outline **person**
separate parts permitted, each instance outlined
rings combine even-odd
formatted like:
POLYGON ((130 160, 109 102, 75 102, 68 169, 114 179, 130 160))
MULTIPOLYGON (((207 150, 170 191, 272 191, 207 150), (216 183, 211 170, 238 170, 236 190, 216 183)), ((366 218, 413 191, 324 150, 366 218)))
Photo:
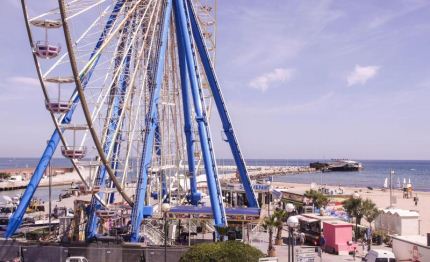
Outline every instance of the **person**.
POLYGON ((296 246, 297 244, 298 234, 295 230, 293 233, 293 246, 296 246))
POLYGON ((355 261, 357 249, 355 245, 353 249, 353 255, 352 253, 353 257, 354 262, 355 261))
POLYGON ((325 244, 325 239, 323 234, 321 234, 320 239, 320 244, 319 242, 322 252, 324 252, 325 244))
POLYGON ((415 206, 417 206, 419 199, 417 195, 417 193, 413 200, 415 204, 415 206))
POLYGON ((299 238, 300 236, 300 245, 304 245, 305 241, 305 236, 304 232, 301 232, 299 238))

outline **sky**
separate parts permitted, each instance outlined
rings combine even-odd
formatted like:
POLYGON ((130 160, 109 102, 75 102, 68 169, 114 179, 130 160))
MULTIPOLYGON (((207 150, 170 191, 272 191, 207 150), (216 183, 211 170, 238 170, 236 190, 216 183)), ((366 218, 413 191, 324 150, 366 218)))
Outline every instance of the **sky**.
MULTIPOLYGON (((430 159, 430 125, 429 121, 430 97, 430 1, 412 0, 375 1, 369 0, 354 1, 336 0, 303 1, 298 0, 218 0, 218 16, 216 69, 223 93, 245 158, 308 159, 350 158, 355 159, 430 159)), ((37 80, 20 7, 17 0, 6 0, 0 12, 0 118, 2 124, 0 130, 0 157, 39 157, 53 130, 52 120, 44 107, 42 92, 37 80)), ((219 124, 214 120, 212 131, 216 147, 221 142, 219 124)), ((217 153, 217 158, 229 158, 228 150, 223 146, 217 153)))

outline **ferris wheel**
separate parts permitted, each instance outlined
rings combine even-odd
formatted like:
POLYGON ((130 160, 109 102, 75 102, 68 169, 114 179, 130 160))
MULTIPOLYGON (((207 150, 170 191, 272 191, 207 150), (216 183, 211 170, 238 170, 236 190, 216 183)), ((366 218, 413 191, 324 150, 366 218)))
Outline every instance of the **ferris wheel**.
POLYGON ((28 205, 51 158, 60 144, 61 155, 70 160, 87 191, 92 194, 86 227, 87 239, 95 236, 98 218, 111 213, 109 209, 117 203, 131 206, 132 240, 137 241, 140 224, 143 218, 151 216, 153 211, 148 199, 151 192, 159 190, 159 200, 166 199, 171 186, 166 186, 172 177, 190 179, 189 184, 178 185, 177 190, 187 191, 189 203, 197 205, 201 197, 196 185, 196 175, 204 165, 216 225, 223 226, 226 222, 209 125, 209 117, 214 103, 217 108, 229 143, 252 207, 257 205, 243 159, 214 72, 216 41, 216 0, 65 0, 51 1, 21 0, 28 35, 37 72, 44 97, 44 104, 53 121, 55 129, 21 201, 8 226, 6 237, 11 236, 19 226, 28 205))

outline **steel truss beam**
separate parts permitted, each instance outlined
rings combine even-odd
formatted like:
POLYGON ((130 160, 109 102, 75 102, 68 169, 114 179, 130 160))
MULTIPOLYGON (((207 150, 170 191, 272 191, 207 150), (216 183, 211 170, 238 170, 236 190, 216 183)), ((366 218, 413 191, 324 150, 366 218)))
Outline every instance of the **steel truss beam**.
POLYGON ((131 222, 132 229, 130 238, 131 242, 138 242, 140 238, 140 226, 144 216, 148 216, 152 215, 152 206, 145 206, 145 200, 148 178, 148 174, 151 163, 154 144, 155 133, 158 123, 158 106, 163 80, 165 61, 170 25, 172 6, 172 0, 167 0, 165 4, 163 15, 164 15, 162 26, 160 45, 157 60, 153 62, 157 63, 155 81, 152 90, 150 106, 149 111, 147 115, 144 141, 140 168, 138 182, 136 189, 135 200, 132 211, 131 222))

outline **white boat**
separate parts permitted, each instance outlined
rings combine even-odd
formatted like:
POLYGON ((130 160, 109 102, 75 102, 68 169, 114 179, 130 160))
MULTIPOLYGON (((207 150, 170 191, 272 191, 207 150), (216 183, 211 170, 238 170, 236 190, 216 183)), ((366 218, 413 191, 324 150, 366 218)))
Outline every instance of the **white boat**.
POLYGON ((388 178, 386 177, 384 181, 383 188, 386 188, 384 189, 388 188, 388 178))

